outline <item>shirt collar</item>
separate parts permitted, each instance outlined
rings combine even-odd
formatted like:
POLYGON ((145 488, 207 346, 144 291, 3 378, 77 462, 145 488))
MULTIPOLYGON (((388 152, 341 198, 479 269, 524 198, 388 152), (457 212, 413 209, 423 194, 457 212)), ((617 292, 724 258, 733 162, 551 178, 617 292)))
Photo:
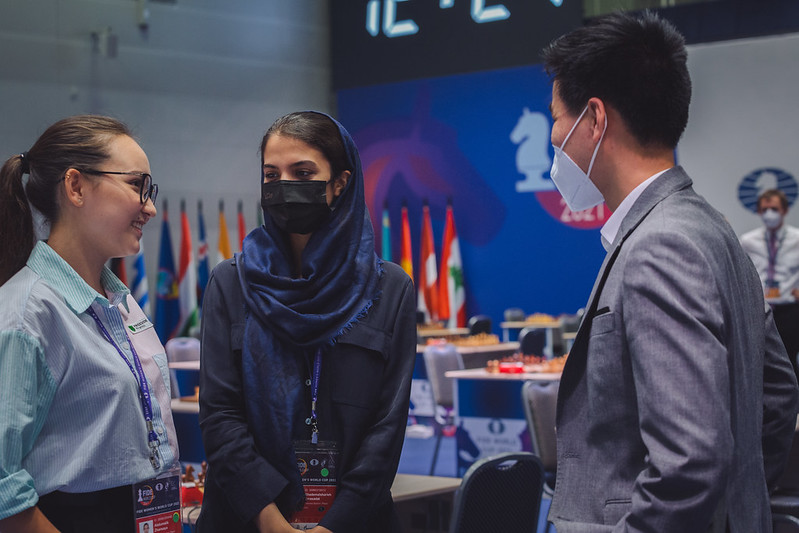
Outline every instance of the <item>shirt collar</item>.
POLYGON ((107 292, 109 296, 99 294, 85 282, 69 264, 44 241, 38 241, 27 261, 27 266, 43 279, 48 282, 51 287, 62 296, 69 307, 77 314, 83 313, 96 299, 104 306, 123 304, 128 311, 127 296, 130 291, 108 268, 104 266, 101 276, 101 283, 107 292))
POLYGON ((622 222, 638 198, 655 179, 670 169, 666 169, 653 175, 641 183, 628 194, 604 224, 600 231, 602 244, 606 251, 610 250, 616 238, 622 222))
MULTIPOLYGON (((786 231, 785 226, 786 228, 786 224, 783 220, 783 223, 774 233, 776 239, 781 240, 784 235, 786 231)), ((767 242, 772 232, 768 228, 764 228, 764 232, 767 242)))

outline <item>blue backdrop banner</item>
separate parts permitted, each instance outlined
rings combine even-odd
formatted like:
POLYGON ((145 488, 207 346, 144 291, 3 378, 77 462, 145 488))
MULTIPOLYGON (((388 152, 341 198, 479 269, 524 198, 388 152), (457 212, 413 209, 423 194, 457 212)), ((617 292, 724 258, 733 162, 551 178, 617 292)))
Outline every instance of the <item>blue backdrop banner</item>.
MULTIPOLYGON (((598 231, 610 214, 604 205, 579 213, 570 212, 549 178, 553 150, 550 143, 551 120, 548 109, 551 99, 551 83, 541 67, 537 65, 342 90, 338 92, 339 118, 355 139, 361 154, 365 175, 366 197, 374 227, 379 229, 384 205, 388 206, 392 230, 392 249, 399 249, 400 210, 403 200, 407 201, 414 244, 419 242, 423 200, 429 201, 436 249, 439 256, 447 201, 452 200, 462 255, 468 315, 485 313, 492 317, 496 333, 505 308, 520 307, 527 313, 573 313, 584 306, 604 254, 598 231)), ((418 273, 418 249, 414 249, 414 268, 418 273)))

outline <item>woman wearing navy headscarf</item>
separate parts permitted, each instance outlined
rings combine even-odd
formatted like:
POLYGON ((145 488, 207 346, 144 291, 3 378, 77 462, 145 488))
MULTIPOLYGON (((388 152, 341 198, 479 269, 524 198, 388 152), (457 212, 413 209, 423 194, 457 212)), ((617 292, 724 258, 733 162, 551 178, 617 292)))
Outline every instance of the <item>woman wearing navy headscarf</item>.
POLYGON ((198 530, 204 533, 236 531, 289 532, 301 527, 316 532, 398 531, 390 493, 401 451, 408 410, 411 377, 415 356, 415 299, 411 280, 395 263, 383 263, 375 253, 373 228, 365 205, 362 168, 357 150, 346 129, 325 114, 304 111, 281 117, 268 129, 261 143, 262 165, 261 203, 266 214, 264 224, 245 239, 241 254, 215 267, 204 298, 200 384, 200 423, 209 467, 198 530))

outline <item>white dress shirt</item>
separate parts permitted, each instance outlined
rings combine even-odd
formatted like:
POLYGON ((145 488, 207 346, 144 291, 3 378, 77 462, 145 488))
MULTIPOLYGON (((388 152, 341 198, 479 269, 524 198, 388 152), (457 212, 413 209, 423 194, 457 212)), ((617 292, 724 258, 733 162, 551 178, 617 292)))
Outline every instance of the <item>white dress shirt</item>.
POLYGON ((607 220, 600 231, 603 247, 609 252, 620 228, 622 222, 636 201, 648 186, 658 177, 669 169, 667 169, 653 175, 641 183, 627 195, 617 208, 607 220))
MULTIPOLYGON (((779 297, 766 299, 769 303, 776 304, 796 303, 796 299, 791 293, 792 289, 799 288, 799 228, 783 224, 776 232, 777 252, 774 267, 774 280, 779 290, 779 297)), ((758 272, 765 291, 768 277, 769 259, 768 231, 765 227, 746 232, 741 238, 741 244, 752 260, 758 272)))

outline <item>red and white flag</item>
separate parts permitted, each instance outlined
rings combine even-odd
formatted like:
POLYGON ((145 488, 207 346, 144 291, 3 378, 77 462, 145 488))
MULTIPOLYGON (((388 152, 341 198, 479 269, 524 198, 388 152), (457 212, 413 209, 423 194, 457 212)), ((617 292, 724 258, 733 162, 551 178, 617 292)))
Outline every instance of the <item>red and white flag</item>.
POLYGON ((443 239, 439 290, 439 312, 441 320, 446 320, 446 327, 466 327, 465 290, 459 243, 456 231, 452 206, 448 202, 446 213, 446 219, 443 239))
POLYGON ((179 336, 189 336, 192 330, 198 323, 197 285, 196 268, 193 256, 190 226, 185 207, 185 201, 181 201, 181 241, 179 255, 178 282, 180 318, 177 331, 179 336))
POLYGON ((243 242, 246 236, 246 226, 244 217, 243 212, 243 202, 239 200, 237 209, 238 221, 238 235, 239 239, 238 246, 238 250, 241 251, 243 250, 243 242))
POLYGON ((423 215, 420 248, 420 262, 418 288, 417 310, 424 313, 425 323, 437 321, 439 317, 437 273, 437 269, 433 235, 429 206, 426 200, 423 205, 423 215))
POLYGON ((400 265, 413 281, 413 273, 412 250, 411 236, 408 215, 407 206, 403 203, 401 214, 401 252, 400 265))

